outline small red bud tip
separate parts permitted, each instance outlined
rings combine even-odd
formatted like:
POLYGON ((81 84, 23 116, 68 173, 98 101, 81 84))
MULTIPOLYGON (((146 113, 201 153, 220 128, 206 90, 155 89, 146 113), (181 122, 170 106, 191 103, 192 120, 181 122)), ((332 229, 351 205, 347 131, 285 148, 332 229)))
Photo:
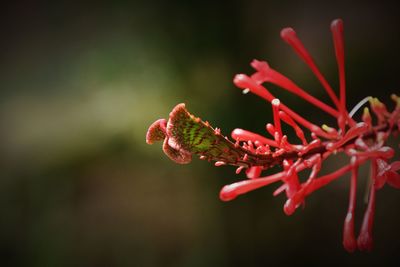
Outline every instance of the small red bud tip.
POLYGON ((263 61, 261 61, 254 59, 251 63, 250 65, 256 70, 261 72, 266 70, 269 69, 269 66, 267 62, 263 61))
POLYGON ((348 213, 345 220, 343 234, 343 245, 346 250, 351 253, 355 251, 357 247, 357 243, 354 232, 354 218, 352 213, 348 213))
POLYGON ((273 193, 273 196, 277 196, 278 195, 284 191, 287 191, 288 185, 286 184, 282 184, 281 186, 276 189, 273 193))
POLYGON ((234 140, 244 141, 248 135, 247 134, 248 131, 238 128, 237 128, 232 131, 231 136, 234 140))
POLYGON ((344 37, 343 22, 341 19, 337 19, 331 22, 331 29, 333 36, 335 49, 336 57, 338 62, 339 68, 339 73, 341 67, 344 67, 344 37))
POLYGON ((280 105, 280 100, 276 98, 274 99, 273 99, 271 103, 272 105, 277 107, 278 109, 280 105))
POLYGON ((334 30, 339 32, 342 33, 343 33, 343 20, 341 19, 336 19, 331 22, 331 30, 334 31, 334 30))
MULTIPOLYGON (((370 191, 369 200, 367 208, 365 212, 359 236, 357 240, 358 248, 361 250, 371 251, 373 246, 372 230, 374 221, 375 208, 376 196, 376 191, 374 187, 375 186, 371 186, 370 191)), ((377 170, 376 162, 373 161, 371 167, 372 180, 374 181, 376 180, 377 170)))
POLYGON ((298 55, 302 58, 311 69, 316 68, 314 63, 310 55, 306 49, 305 48, 303 44, 297 36, 296 31, 292 28, 288 27, 283 29, 282 29, 280 34, 282 39, 293 48, 298 55))
MULTIPOLYGON (((282 135, 282 133, 280 119, 279 115, 280 101, 280 100, 276 98, 274 99, 273 99, 271 103, 273 112, 274 124, 276 131, 277 133, 278 131, 279 137, 283 136, 282 135)), ((277 139, 279 140, 280 138, 275 138, 277 141, 277 139)), ((274 134, 275 136, 275 133, 274 134)))
POLYGON ((280 35, 283 40, 288 43, 293 43, 294 40, 292 39, 297 38, 296 33, 293 28, 289 27, 288 27, 281 30, 280 35))
POLYGON ((359 250, 364 251, 371 251, 373 247, 373 239, 370 233, 366 232, 362 234, 361 233, 357 240, 357 242, 359 250))
POLYGON ((243 168, 244 170, 244 166, 240 166, 236 169, 235 173, 238 174, 240 173, 243 168))
POLYGON ((293 214, 295 210, 295 206, 292 200, 293 199, 289 199, 285 202, 284 206, 284 210, 285 214, 289 216, 293 214))
POLYGON ((219 196, 222 201, 229 201, 234 199, 239 195, 236 192, 236 186, 232 185, 225 185, 220 192, 220 194, 219 196))
POLYGON ((270 123, 269 122, 266 126, 266 129, 271 136, 275 136, 274 135, 276 131, 274 125, 273 125, 270 123))
POLYGON ((236 86, 242 89, 246 89, 252 87, 254 87, 255 84, 253 80, 248 76, 244 74, 236 74, 233 81, 236 86))
POLYGON ((222 161, 219 161, 215 162, 215 164, 216 168, 217 167, 221 166, 226 165, 226 162, 222 161))

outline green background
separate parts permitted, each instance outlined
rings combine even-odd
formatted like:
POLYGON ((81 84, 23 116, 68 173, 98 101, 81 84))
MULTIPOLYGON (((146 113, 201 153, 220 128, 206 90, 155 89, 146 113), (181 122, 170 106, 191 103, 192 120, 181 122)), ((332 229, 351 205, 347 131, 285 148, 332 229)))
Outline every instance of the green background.
MULTIPOLYGON (((375 247, 371 253, 348 254, 342 247, 342 228, 348 200, 348 175, 310 196, 305 207, 289 217, 283 213, 284 196, 272 197, 275 185, 257 190, 228 203, 221 202, 218 197, 221 186, 243 179, 244 175, 235 176, 233 167, 215 167, 195 158, 190 165, 179 166, 162 154, 161 144, 145 145, 146 128, 158 118, 165 118, 175 105, 183 102, 191 112, 220 128, 226 136, 237 127, 265 134, 264 125, 272 120, 270 105, 252 94, 244 95, 231 82, 236 73, 252 73, 249 63, 255 58, 264 60, 315 96, 329 103, 328 97, 308 68, 279 37, 280 30, 288 25, 294 27, 333 87, 338 88, 337 69, 329 26, 332 19, 343 18, 345 27, 348 104, 349 109, 367 95, 377 96, 392 108, 390 93, 399 92, 400 11, 395 3, 380 1, 332 2, 284 1, 263 1, 120 1, 73 4, 69 1, 60 2, 19 1, 1 5, 0 17, 0 266, 264 266, 291 265, 318 266, 335 263, 343 265, 395 265, 399 262, 400 236, 400 192, 386 186, 377 193, 377 209, 374 229, 375 247)), ((271 90, 284 103, 317 124, 335 125, 335 120, 288 93, 271 86, 271 90)), ((369 170, 361 168, 356 217, 357 234, 366 205, 362 201, 369 170)), ((334 170, 347 163, 347 158, 336 157, 324 165, 324 171, 334 170)))

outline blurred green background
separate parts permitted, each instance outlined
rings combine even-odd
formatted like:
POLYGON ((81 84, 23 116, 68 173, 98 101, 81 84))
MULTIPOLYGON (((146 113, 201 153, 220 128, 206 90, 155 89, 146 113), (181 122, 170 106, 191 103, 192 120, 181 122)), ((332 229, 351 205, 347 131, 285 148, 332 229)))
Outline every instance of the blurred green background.
MULTIPOLYGON (((275 186, 260 189, 228 203, 221 202, 218 197, 221 186, 244 178, 234 174, 234 167, 217 168, 196 159, 189 165, 180 166, 167 159, 159 145, 145 145, 145 134, 148 126, 156 119, 166 117, 175 104, 184 102, 190 111, 222 129, 225 135, 237 126, 264 134, 264 125, 272 119, 269 104, 251 94, 243 95, 231 82, 236 73, 252 73, 249 63, 254 58, 265 60, 316 96, 328 102, 328 98, 312 74, 279 37, 280 28, 293 26, 332 85, 337 88, 337 72, 329 26, 332 19, 342 17, 345 23, 348 106, 352 106, 369 94, 389 103, 389 93, 399 92, 400 11, 397 4, 383 1, 332 2, 304 1, 293 2, 283 1, 197 1, 120 1, 73 4, 68 1, 18 1, 2 5, 0 12, 0 168, 0 266, 271 266, 295 264, 313 266, 332 263, 395 266, 400 260, 400 215, 399 210, 400 192, 387 187, 378 192, 374 252, 349 254, 341 246, 342 227, 348 200, 348 178, 343 178, 312 195, 305 208, 288 217, 281 211, 285 198, 271 196, 275 186)), ((285 103, 317 124, 335 124, 333 120, 286 93, 271 87, 272 91, 285 103)), ((356 223, 358 232, 365 206, 362 201, 367 173, 365 168, 361 171, 356 223)), ((333 170, 346 162, 341 157, 325 165, 325 170, 333 170)))

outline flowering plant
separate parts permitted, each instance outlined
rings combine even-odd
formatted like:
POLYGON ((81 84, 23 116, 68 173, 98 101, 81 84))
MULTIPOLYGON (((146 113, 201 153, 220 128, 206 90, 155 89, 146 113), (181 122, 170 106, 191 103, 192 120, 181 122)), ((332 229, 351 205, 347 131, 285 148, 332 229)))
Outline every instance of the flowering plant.
POLYGON ((352 252, 357 249, 371 251, 373 242, 372 234, 375 206, 376 191, 387 183, 396 188, 400 188, 400 161, 393 161, 395 150, 387 145, 387 140, 392 136, 397 136, 400 126, 400 97, 393 94, 391 97, 395 104, 393 111, 389 112, 385 105, 376 98, 368 97, 362 100, 354 109, 348 112, 346 104, 343 21, 339 19, 332 21, 331 27, 339 75, 339 96, 337 96, 292 28, 286 28, 281 31, 281 38, 291 46, 301 59, 307 64, 329 96, 333 103, 333 107, 310 95, 291 80, 269 66, 266 62, 255 60, 250 64, 256 71, 250 76, 239 74, 234 77, 234 84, 246 93, 250 92, 257 95, 271 103, 273 114, 273 123, 266 124, 266 130, 273 138, 268 138, 243 129, 232 130, 231 136, 235 143, 223 136, 218 128, 212 128, 209 124, 194 116, 187 111, 184 104, 179 104, 171 111, 168 121, 160 118, 150 126, 146 138, 148 144, 163 140, 163 150, 167 156, 177 163, 185 164, 190 162, 194 153, 204 160, 215 161, 215 166, 230 165, 237 166, 236 173, 246 170, 247 179, 223 187, 220 193, 221 200, 229 201, 242 194, 273 183, 282 182, 273 195, 285 192, 287 199, 283 207, 285 214, 290 215, 305 202, 306 197, 320 188, 327 185, 347 172, 351 172, 349 204, 344 223, 343 244, 347 251, 352 252), (294 94, 337 119, 337 127, 317 126, 301 116, 272 95, 263 83, 271 83, 294 94), (354 217, 359 166, 369 161, 371 168, 368 202, 360 232, 356 240, 354 231, 354 217), (331 173, 318 176, 324 161, 335 153, 345 153, 350 159, 348 164, 331 173), (297 144, 290 143, 287 136, 282 130, 281 123, 288 124, 294 131, 299 140, 297 144), (352 117, 367 101, 376 119, 372 118, 368 107, 364 108, 360 123, 352 117), (266 177, 260 174, 273 166, 280 166, 281 171, 266 177), (302 182, 298 174, 307 169, 311 170, 307 179, 302 182), (309 130, 311 138, 307 138, 302 128, 309 130))

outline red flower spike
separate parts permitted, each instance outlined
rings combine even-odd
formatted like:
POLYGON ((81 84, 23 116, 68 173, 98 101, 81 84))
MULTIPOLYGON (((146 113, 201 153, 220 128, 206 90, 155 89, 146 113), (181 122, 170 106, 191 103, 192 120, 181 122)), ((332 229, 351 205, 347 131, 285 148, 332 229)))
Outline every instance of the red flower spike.
MULTIPOLYGON (((234 84, 242 89, 247 89, 251 92, 265 99, 270 102, 275 98, 266 88, 258 84, 248 76, 244 74, 237 74, 234 79, 234 84)), ((320 136, 328 139, 335 138, 326 133, 321 129, 317 126, 313 124, 283 104, 282 103, 280 109, 282 110, 290 116, 300 124, 307 128, 311 131, 320 136)))
POLYGON ((233 130, 231 134, 231 136, 234 140, 243 141, 251 140, 251 141, 255 142, 257 141, 262 143, 263 144, 271 146, 277 147, 278 145, 275 141, 264 137, 258 134, 245 130, 237 128, 238 129, 233 130))
POLYGON ((220 199, 224 201, 228 201, 232 200, 238 196, 240 195, 259 188, 270 184, 276 182, 280 180, 284 177, 284 173, 277 173, 277 174, 269 176, 256 179, 246 180, 231 184, 223 187, 220 193, 220 199))
POLYGON ((362 158, 361 159, 357 159, 356 163, 349 164, 331 173, 317 178, 313 180, 309 187, 306 191, 306 196, 309 195, 322 187, 327 185, 333 181, 337 179, 347 172, 351 170, 354 166, 354 164, 360 165, 361 164, 367 160, 368 159, 362 158))
POLYGON ((339 117, 339 112, 306 92, 285 76, 269 67, 267 63, 263 61, 253 60, 251 66, 258 71, 250 77, 258 83, 258 84, 262 84, 264 82, 269 82, 274 84, 290 92, 299 96, 305 100, 312 104, 331 115, 335 117, 339 117))
POLYGON ((359 123, 348 130, 342 139, 335 143, 331 143, 326 146, 327 149, 331 151, 335 150, 340 147, 348 141, 364 133, 368 130, 368 126, 366 123, 362 122, 359 123))
MULTIPOLYGON (((338 117, 339 125, 343 132, 344 130, 345 119, 353 126, 354 122, 348 115, 346 110, 343 106, 339 101, 331 86, 329 84, 316 65, 313 59, 300 40, 297 36, 296 32, 291 28, 286 28, 281 31, 281 38, 292 47, 299 56, 310 68, 314 74, 323 86, 326 91, 341 114, 338 117)), ((334 37, 336 41, 336 37, 340 37, 340 30, 337 30, 340 23, 334 21, 333 24, 335 32, 334 37)), ((343 75, 340 76, 344 85, 344 58, 343 59, 343 62, 338 62, 339 66, 342 63, 343 69, 343 75)), ((337 38, 337 41, 340 42, 340 38, 337 38)), ((343 53, 343 57, 344 57, 344 52, 343 53)), ((341 39, 343 40, 343 36, 341 39)), ((343 91, 344 87, 343 85, 343 91)))
POLYGON ((301 159, 298 159, 294 164, 292 161, 284 160, 283 163, 283 167, 287 177, 284 180, 284 184, 274 191, 273 196, 277 196, 279 194, 284 191, 286 191, 286 195, 289 199, 290 198, 299 190, 300 186, 299 180, 296 172, 295 169, 297 166, 301 161, 301 159))
POLYGON ((272 136, 274 137, 276 131, 274 125, 270 123, 267 123, 266 128, 267 132, 272 136))
POLYGON ((293 119, 284 112, 280 110, 279 115, 280 119, 290 126, 294 129, 297 136, 302 142, 302 143, 304 146, 308 144, 306 139, 305 138, 303 130, 295 123, 293 119))
POLYGON ((326 91, 332 100, 338 110, 340 110, 340 104, 338 99, 333 90, 329 84, 319 70, 311 56, 302 43, 298 38, 296 32, 291 28, 284 28, 281 32, 281 38, 292 47, 302 60, 307 64, 323 86, 326 91))
POLYGON ((237 74, 234 78, 233 83, 238 87, 242 89, 247 89, 253 93, 261 97, 270 102, 275 98, 269 91, 265 89, 248 76, 244 74, 237 74))
POLYGON ((300 189, 295 192, 291 197, 289 197, 284 206, 284 212, 288 215, 289 215, 293 214, 296 208, 300 206, 301 203, 304 203, 304 199, 308 188, 312 183, 315 178, 321 167, 321 158, 319 154, 316 154, 308 159, 304 160, 302 166, 306 167, 307 168, 312 168, 311 174, 310 175, 308 179, 305 183, 301 185, 300 189))
POLYGON ((374 159, 371 164, 371 177, 373 182, 370 188, 370 192, 368 205, 364 215, 364 217, 359 236, 357 240, 358 248, 361 250, 371 251, 373 245, 372 230, 373 226, 375 209, 376 195, 376 191, 374 183, 375 183, 377 172, 376 162, 374 159))
MULTIPOLYGON (((344 42, 343 25, 343 21, 340 19, 335 19, 331 24, 331 29, 333 37, 336 57, 337 61, 339 74, 340 92, 340 109, 343 113, 341 115, 346 116, 344 112, 346 111, 346 100, 345 79, 345 75, 344 52, 344 42)), ((344 124, 341 128, 342 129, 344 128, 344 124)))
POLYGON ((241 195, 276 182, 282 183, 274 192, 274 197, 285 190, 287 199, 283 208, 287 215, 293 214, 296 209, 303 204, 308 196, 351 171, 350 182, 349 204, 343 227, 343 246, 348 251, 372 249, 373 242, 372 235, 373 219, 375 211, 376 191, 387 184, 400 190, 400 161, 389 162, 395 156, 395 150, 387 144, 389 138, 397 136, 400 126, 400 98, 394 94, 390 96, 396 105, 390 113, 384 104, 376 98, 366 96, 349 113, 346 108, 343 23, 341 20, 335 20, 331 25, 339 76, 339 99, 336 95, 293 30, 289 28, 282 30, 281 36, 295 51, 311 69, 335 104, 336 109, 329 106, 320 100, 310 95, 285 76, 272 68, 264 61, 253 60, 251 66, 257 71, 250 76, 243 74, 235 75, 234 84, 245 92, 252 92, 271 103, 273 112, 273 124, 267 122, 266 129, 273 139, 242 129, 233 129, 231 136, 235 142, 222 135, 220 128, 212 128, 208 122, 204 122, 187 111, 184 104, 177 105, 170 114, 168 120, 160 119, 153 123, 149 128, 146 138, 148 144, 164 140, 163 147, 165 154, 177 163, 189 163, 194 155, 198 155, 201 160, 214 161, 215 166, 233 165, 238 175, 244 168, 247 178, 243 180, 223 187, 219 194, 222 201, 229 201, 241 195), (283 104, 262 85, 266 82, 272 83, 300 97, 321 110, 337 118, 337 125, 332 127, 323 124, 321 128, 283 104), (359 236, 355 240, 354 227, 358 167, 370 160, 372 166, 372 181, 368 205, 365 212, 359 236), (350 163, 328 174, 317 177, 324 161, 336 153, 343 153, 351 158, 350 163), (373 120, 367 106, 362 115, 362 122, 357 123, 351 118, 367 101, 378 120, 373 120), (288 136, 281 127, 281 120, 293 128, 299 141, 293 144, 288 142, 288 136), (260 178, 262 172, 273 166, 281 167, 281 171, 260 178), (301 184, 298 174, 306 169, 311 169, 308 179, 301 184), (308 130, 312 141, 308 142, 301 126, 308 130))
POLYGON ((274 135, 276 135, 277 132, 279 137, 275 138, 279 144, 282 136, 282 133, 280 120, 279 113, 280 103, 279 99, 273 99, 271 103, 273 112, 273 116, 274 120, 275 131, 274 135))
MULTIPOLYGON (((352 174, 350 182, 349 204, 347 214, 345 218, 344 224, 343 235, 343 245, 345 249, 349 252, 354 252, 357 247, 357 242, 355 237, 354 228, 354 222, 355 212, 356 200, 357 182, 358 170, 358 166, 354 165, 352 169, 352 174)), ((353 156, 352 161, 353 163, 356 162, 356 158, 353 156)))

